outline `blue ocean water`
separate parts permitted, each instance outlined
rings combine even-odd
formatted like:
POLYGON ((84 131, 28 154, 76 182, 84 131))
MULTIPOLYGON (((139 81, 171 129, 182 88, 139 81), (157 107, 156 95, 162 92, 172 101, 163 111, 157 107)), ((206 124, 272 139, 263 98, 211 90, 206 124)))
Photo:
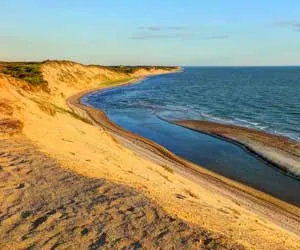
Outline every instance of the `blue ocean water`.
POLYGON ((183 72, 172 74, 150 77, 139 83, 115 88, 91 94, 83 98, 83 102, 105 111, 111 120, 128 130, 148 138, 162 145, 174 153, 193 162, 225 176, 253 187, 293 204, 300 206, 300 181, 282 172, 236 145, 210 136, 168 123, 163 119, 185 119, 208 120, 250 127, 284 135, 294 139, 300 140, 300 67, 232 68, 200 68, 185 68, 183 72))
POLYGON ((106 100, 102 107, 112 109, 141 107, 146 108, 152 111, 157 115, 167 119, 185 119, 206 120, 249 127, 287 136, 294 139, 300 140, 300 67, 217 67, 194 67, 190 68, 185 68, 183 72, 171 75, 158 76, 147 80, 142 84, 127 89, 126 95, 115 95, 106 100))

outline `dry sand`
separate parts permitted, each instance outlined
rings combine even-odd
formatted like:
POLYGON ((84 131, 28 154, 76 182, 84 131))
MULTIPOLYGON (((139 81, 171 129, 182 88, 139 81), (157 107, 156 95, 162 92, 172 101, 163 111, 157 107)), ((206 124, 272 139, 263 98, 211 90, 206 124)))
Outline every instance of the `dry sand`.
MULTIPOLYGON (((147 141, 132 135, 125 135, 121 129, 113 131, 107 124, 92 122, 98 126, 92 125, 90 119, 94 117, 83 109, 76 109, 81 115, 75 115, 66 104, 67 98, 85 90, 115 85, 144 75, 166 73, 162 70, 154 71, 141 70, 133 75, 127 75, 110 71, 102 67, 82 65, 70 62, 57 62, 46 62, 42 67, 43 74, 49 85, 50 93, 40 90, 29 90, 25 83, 4 75, 0 74, 1 127, 5 128, 1 133, 1 137, 9 141, 1 144, 1 151, 5 152, 29 140, 30 145, 34 144, 43 156, 54 159, 55 164, 48 175, 47 164, 33 164, 28 167, 37 168, 35 177, 26 177, 22 172, 14 171, 15 180, 5 182, 1 180, 0 197, 12 197, 0 205, 1 215, 1 238, 8 242, 17 244, 15 249, 21 248, 21 244, 11 238, 22 240, 22 236, 27 235, 25 240, 36 242, 46 238, 51 241, 50 233, 43 236, 43 232, 51 232, 55 234, 52 247, 57 241, 62 242, 80 241, 78 237, 85 228, 83 219, 78 218, 82 213, 92 226, 92 233, 83 244, 92 246, 113 247, 113 240, 106 234, 115 228, 109 226, 105 218, 93 221, 90 216, 100 215, 105 206, 92 202, 96 196, 106 195, 101 187, 94 190, 95 194, 89 193, 83 186, 98 182, 140 195, 149 205, 137 207, 141 214, 151 205, 161 213, 163 218, 175 218, 175 224, 184 221, 189 236, 195 232, 206 232, 211 235, 225 235, 217 247, 240 247, 231 242, 240 244, 249 249, 299 249, 300 236, 299 209, 274 200, 244 186, 213 174, 198 166, 194 166, 147 141), (60 199, 72 200, 76 186, 80 199, 79 204, 58 201, 54 204, 65 204, 65 208, 70 210, 70 216, 74 215, 74 220, 67 221, 65 227, 61 225, 55 214, 63 212, 59 210, 53 211, 51 200, 42 197, 67 197, 60 199), (19 194, 22 182, 32 195, 26 196, 25 203, 30 201, 34 204, 39 200, 46 199, 46 204, 42 210, 33 210, 33 215, 23 220, 18 219, 23 209, 23 198, 19 194), (53 176, 53 185, 47 185, 38 192, 38 179, 42 179, 44 167, 47 175, 53 176), (76 233, 64 233, 72 227, 68 223, 78 227, 76 233), (70 175, 70 182, 63 178, 59 179, 60 175, 70 175), (65 195, 55 192, 56 188, 65 190, 65 195), (89 210, 84 203, 95 205, 94 209, 89 210), (6 215, 11 215, 7 221, 3 219, 6 215), (35 185, 27 185, 32 179, 35 185), (16 142, 14 137, 21 138, 16 142), (253 196, 252 191, 258 195, 253 196)), ((173 231, 180 230, 177 226, 167 228, 170 234, 166 234, 167 240, 160 245, 153 239, 162 232, 159 222, 151 224, 155 228, 153 235, 147 230, 144 239, 139 233, 139 228, 148 225, 147 219, 144 223, 134 222, 130 224, 124 215, 126 229, 132 225, 137 229, 128 230, 128 241, 125 249, 133 249, 139 245, 159 248, 168 249, 188 249, 193 239, 202 237, 197 236, 170 243, 170 239, 174 239, 181 236, 173 231)), ((119 201, 127 206, 136 207, 135 203, 128 195, 119 201)), ((22 156, 26 150, 20 147, 16 157, 22 156)), ((6 176, 8 167, 4 166, 0 173, 6 176)), ((21 163, 17 161, 11 165, 18 167, 21 163)), ((129 219, 134 210, 130 209, 128 213, 129 219)), ((122 211, 122 206, 118 206, 114 209, 122 211)), ((0 158, 6 161, 7 154, 0 158)), ((113 196, 113 190, 107 196, 113 196)), ((209 241, 204 240, 208 248, 209 241)), ((78 100, 78 95, 72 100, 78 100)))
POLYGON ((158 206, 141 194, 123 185, 118 185, 104 179, 84 177, 64 169, 53 159, 38 151, 34 145, 22 137, 6 139, 0 139, 1 146, 0 155, 1 172, 0 203, 1 210, 0 217, 1 224, 0 231, 0 249, 137 249, 141 248, 150 249, 244 249, 239 245, 233 243, 222 235, 210 232, 198 226, 188 224, 174 216, 168 215, 158 206))

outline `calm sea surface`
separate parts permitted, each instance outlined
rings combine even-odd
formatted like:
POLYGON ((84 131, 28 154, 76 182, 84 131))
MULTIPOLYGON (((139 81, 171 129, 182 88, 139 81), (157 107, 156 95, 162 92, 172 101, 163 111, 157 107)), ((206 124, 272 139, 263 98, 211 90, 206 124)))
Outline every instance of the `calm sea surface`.
POLYGON ((294 204, 300 205, 300 181, 290 177, 245 151, 240 147, 219 139, 170 124, 161 119, 185 119, 206 120, 249 127, 287 136, 296 140, 300 140, 300 67, 244 67, 238 68, 220 67, 216 68, 192 67, 178 73, 151 77, 138 84, 120 87, 91 94, 83 98, 83 102, 105 111, 112 120, 126 129, 146 137, 164 146, 176 154, 192 161, 220 174, 239 181, 294 204))

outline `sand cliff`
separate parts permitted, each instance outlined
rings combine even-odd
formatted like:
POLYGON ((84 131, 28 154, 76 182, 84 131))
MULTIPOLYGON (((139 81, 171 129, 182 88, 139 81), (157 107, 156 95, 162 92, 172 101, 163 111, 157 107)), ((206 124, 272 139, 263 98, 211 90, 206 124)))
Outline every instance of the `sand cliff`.
MULTIPOLYGON (((238 248, 242 246, 229 242, 233 241, 250 249, 297 249, 299 240, 299 220, 297 207, 295 213, 289 216, 280 211, 275 212, 278 219, 282 218, 290 220, 290 224, 284 224, 276 223, 263 213, 258 213, 245 205, 249 200, 238 197, 230 190, 221 192, 222 188, 211 181, 207 182, 205 178, 193 180, 193 173, 183 175, 169 160, 161 164, 143 156, 143 152, 135 151, 136 146, 126 147, 120 142, 121 138, 116 137, 104 128, 93 126, 90 121, 81 116, 74 114, 67 104, 66 99, 84 90, 104 87, 121 84, 148 75, 167 73, 170 70, 156 69, 140 69, 130 74, 119 72, 100 66, 87 66, 72 62, 50 61, 42 64, 41 68, 44 79, 48 82, 47 88, 32 87, 25 82, 0 73, 0 134, 3 140, 20 140, 11 145, 16 145, 29 142, 35 145, 41 152, 57 162, 58 166, 65 171, 78 174, 88 182, 89 178, 125 185, 134 192, 142 194, 153 202, 154 206, 159 206, 164 216, 174 216, 175 220, 184 221, 191 229, 189 236, 201 228, 206 232, 216 232, 215 239, 224 234, 227 238, 220 243, 203 239, 196 248, 200 246, 208 248, 210 243, 227 248, 238 248)), ((20 225, 25 222, 14 220, 21 211, 17 210, 8 219, 0 213, 2 226, 0 233, 2 239, 13 232, 20 225)), ((9 164, 0 173, 2 186, 0 192, 3 198, 19 189, 10 188, 16 183, 9 182, 9 174, 5 171, 9 164)), ((20 197, 16 195, 1 203, 0 208, 3 212, 20 197)), ((22 240, 19 234, 13 236, 20 241, 20 246, 28 246, 40 237, 22 240)), ((100 231, 96 230, 100 235, 89 238, 89 244, 106 242, 101 237, 100 231)), ((40 218, 36 215, 27 218, 27 222, 33 223, 40 218)), ((160 232, 164 237, 163 228, 168 232, 174 232, 172 228, 165 228, 162 224, 160 232)), ((144 241, 140 240, 139 244, 146 244, 153 241, 146 237, 144 241)), ((125 203, 130 206, 130 195, 123 198, 125 203)), ((173 246, 171 242, 162 245, 158 242, 156 247, 173 246)), ((63 241, 73 240, 74 235, 63 239, 63 241)), ((61 174, 58 170, 53 169, 52 175, 61 174)), ((139 239, 129 240, 128 247, 139 239)), ((5 141, 2 141, 1 150, 5 151, 5 141)), ((22 179, 22 175, 15 171, 17 177, 22 179)), ((51 213, 47 216, 51 218, 51 222, 59 219, 50 217, 51 213)), ((57 230, 53 235, 59 234, 63 231, 57 230)), ((182 248, 189 246, 179 245, 173 245, 182 248)), ((28 230, 24 223, 23 232, 28 230)), ((9 246, 9 239, 3 247, 9 246)), ((140 207, 141 213, 147 208, 140 207)), ((72 204, 69 209, 77 209, 72 204)), ((84 194, 81 203, 85 203, 84 194)), ((44 210, 45 214, 52 212, 44 210)), ((9 211, 1 213, 8 215, 9 211)), ((72 185, 66 181, 65 185, 72 185)), ((94 191, 101 193, 101 189, 94 191)), ((169 239, 176 236, 176 232, 169 239)), ((265 204, 259 208, 264 209, 265 204)), ((33 235, 38 234, 34 230, 33 235)), ((51 226, 56 227, 54 222, 51 226)), ((6 144, 14 143, 10 141, 6 144)), ((56 188, 50 186, 46 188, 56 188)), ((271 213, 272 209, 267 212, 271 213)))

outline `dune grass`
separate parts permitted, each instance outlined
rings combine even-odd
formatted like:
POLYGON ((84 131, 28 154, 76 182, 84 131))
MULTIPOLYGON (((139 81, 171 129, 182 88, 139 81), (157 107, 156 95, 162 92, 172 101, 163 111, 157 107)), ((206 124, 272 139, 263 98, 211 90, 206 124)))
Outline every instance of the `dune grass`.
POLYGON ((111 87, 113 87, 121 85, 127 82, 129 82, 139 79, 136 77, 125 77, 127 78, 123 78, 115 80, 110 80, 103 82, 100 83, 100 86, 111 87))
POLYGON ((107 68, 114 71, 119 73, 132 74, 136 72, 137 70, 142 69, 149 70, 153 69, 158 70, 158 69, 167 70, 172 70, 176 68, 177 67, 167 66, 107 66, 107 68))
POLYGON ((41 62, 7 62, 2 65, 2 66, 0 71, 3 73, 11 76, 18 79, 23 80, 27 82, 32 85, 38 85, 47 84, 47 81, 45 81, 41 72, 40 68, 42 64, 41 62))
POLYGON ((41 110, 51 116, 55 116, 56 114, 56 112, 68 114, 77 119, 83 122, 90 124, 92 124, 93 123, 89 120, 79 115, 72 111, 56 105, 46 101, 39 100, 36 98, 31 98, 31 100, 35 102, 41 110))

